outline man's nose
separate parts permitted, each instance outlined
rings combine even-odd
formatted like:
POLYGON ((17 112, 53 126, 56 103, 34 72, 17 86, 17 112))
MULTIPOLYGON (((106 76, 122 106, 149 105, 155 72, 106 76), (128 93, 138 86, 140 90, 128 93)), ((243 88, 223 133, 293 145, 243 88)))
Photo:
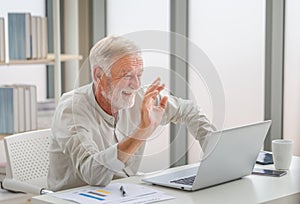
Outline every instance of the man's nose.
POLYGON ((133 76, 130 81, 130 87, 133 89, 137 90, 140 86, 140 78, 137 76, 133 76))

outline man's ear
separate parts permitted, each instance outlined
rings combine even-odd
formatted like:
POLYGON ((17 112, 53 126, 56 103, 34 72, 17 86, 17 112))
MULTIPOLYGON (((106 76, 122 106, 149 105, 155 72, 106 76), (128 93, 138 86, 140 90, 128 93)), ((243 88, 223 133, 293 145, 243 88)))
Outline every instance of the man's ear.
POLYGON ((93 72, 94 76, 94 80, 98 82, 100 79, 101 81, 101 77, 102 77, 104 73, 102 69, 99 67, 95 67, 94 70, 94 74, 93 72))

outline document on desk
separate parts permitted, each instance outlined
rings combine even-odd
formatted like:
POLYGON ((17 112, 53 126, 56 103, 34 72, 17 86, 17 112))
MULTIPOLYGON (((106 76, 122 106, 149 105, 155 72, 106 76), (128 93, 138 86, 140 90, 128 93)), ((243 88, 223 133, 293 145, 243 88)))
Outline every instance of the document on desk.
POLYGON ((87 187, 71 190, 64 192, 58 192, 49 195, 63 199, 71 201, 75 203, 104 204, 115 204, 119 203, 126 204, 143 204, 172 199, 175 197, 165 194, 164 192, 160 191, 141 185, 134 184, 128 183, 112 183, 105 187, 87 186, 87 187))

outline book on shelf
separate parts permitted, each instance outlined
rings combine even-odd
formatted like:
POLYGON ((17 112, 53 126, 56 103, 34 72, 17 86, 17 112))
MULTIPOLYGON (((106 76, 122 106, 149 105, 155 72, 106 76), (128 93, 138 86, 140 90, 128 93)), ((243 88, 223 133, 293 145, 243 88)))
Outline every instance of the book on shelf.
POLYGON ((42 58, 42 19, 39 15, 36 19, 37 21, 37 58, 40 59, 42 58))
POLYGON ((25 130, 25 91, 23 86, 14 85, 18 90, 18 103, 19 120, 19 132, 24 132, 25 130))
POLYGON ((12 134, 20 132, 28 131, 37 129, 37 100, 36 85, 25 85, 15 84, 13 85, 5 85, 0 88, 0 134, 12 134))
POLYGON ((30 59, 31 57, 31 14, 29 13, 8 13, 8 30, 9 52, 9 59, 12 60, 21 60, 30 59))
POLYGON ((38 35, 37 22, 37 18, 39 17, 35 16, 32 16, 31 19, 31 47, 32 55, 32 59, 37 59, 38 57, 38 50, 37 39, 38 35))
POLYGON ((30 108, 31 114, 30 112, 31 120, 31 130, 36 130, 37 128, 37 90, 36 86, 31 85, 29 86, 30 90, 30 108))
POLYGON ((48 22, 47 17, 42 17, 42 47, 41 45, 42 53, 42 58, 47 58, 48 52, 48 22))
POLYGON ((15 88, 11 87, 0 87, 0 101, 1 99, 0 108, 0 134, 7 134, 5 133, 12 134, 18 131, 18 124, 16 124, 16 120, 18 117, 18 111, 14 108, 17 107, 13 104, 18 102, 15 94, 15 88))
POLYGON ((26 86, 25 84, 24 88, 25 98, 25 104, 24 102, 25 108, 25 131, 30 131, 31 129, 31 114, 30 97, 31 97, 30 94, 30 90, 29 86, 26 86))
POLYGON ((0 20, 0 62, 4 62, 5 60, 5 25, 4 18, 1 17, 0 20))
POLYGON ((35 16, 31 18, 35 18, 36 34, 35 39, 33 35, 32 38, 32 45, 36 44, 36 58, 39 59, 46 59, 48 54, 48 36, 47 21, 47 17, 35 16))
POLYGON ((18 86, 23 88, 24 90, 24 108, 25 112, 24 117, 25 127, 25 131, 37 130, 37 94, 36 87, 35 85, 19 84, 18 86))
POLYGON ((39 16, 33 16, 29 13, 8 13, 8 30, 9 52, 9 60, 42 59, 47 58, 48 50, 48 31, 47 18, 39 16))
POLYGON ((13 110, 14 116, 14 132, 19 132, 19 115, 18 106, 19 100, 18 96, 19 98, 18 89, 16 87, 12 87, 13 89, 13 106, 14 112, 13 110))

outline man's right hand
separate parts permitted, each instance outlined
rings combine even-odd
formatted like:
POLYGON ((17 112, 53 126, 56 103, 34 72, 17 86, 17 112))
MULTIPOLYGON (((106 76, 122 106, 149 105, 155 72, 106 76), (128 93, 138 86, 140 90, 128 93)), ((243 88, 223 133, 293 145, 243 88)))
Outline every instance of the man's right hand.
POLYGON ((155 104, 157 96, 164 88, 165 86, 164 84, 160 84, 160 78, 157 78, 150 86, 147 90, 144 96, 141 109, 141 122, 139 126, 132 135, 126 138, 118 144, 118 159, 125 163, 130 157, 132 155, 136 152, 148 137, 150 137, 160 123, 165 110, 167 105, 168 97, 164 96, 158 105, 155 104))
POLYGON ((160 103, 156 105, 156 99, 158 94, 164 89, 165 85, 160 83, 160 78, 157 78, 150 86, 145 93, 141 108, 141 122, 139 128, 140 128, 145 131, 145 132, 147 136, 145 137, 149 137, 154 131, 160 123, 165 110, 167 105, 168 98, 169 97, 165 96, 161 99, 160 103))

